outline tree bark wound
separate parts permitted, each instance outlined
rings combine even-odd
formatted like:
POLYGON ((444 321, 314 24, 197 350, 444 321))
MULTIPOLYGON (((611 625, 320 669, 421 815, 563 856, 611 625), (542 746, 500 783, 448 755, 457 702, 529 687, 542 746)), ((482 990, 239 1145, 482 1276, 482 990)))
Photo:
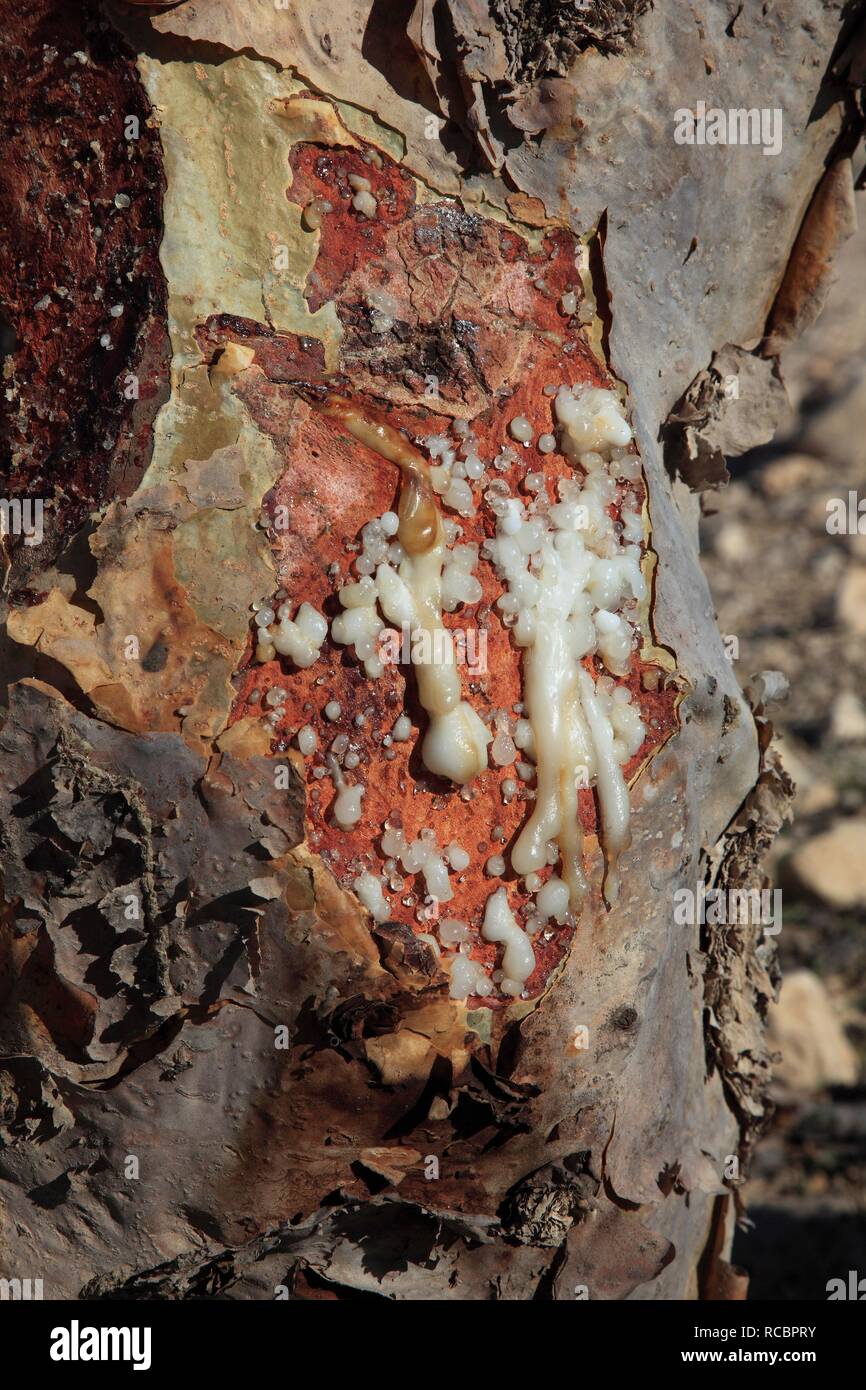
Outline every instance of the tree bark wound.
MULTIPOLYGON (((7 164, 0 196, 11 234, 0 256, 0 290, 8 327, 6 496, 47 499, 44 545, 5 537, 8 694, 0 740, 4 874, 0 930, 0 1168, 4 1184, 0 1268, 43 1269, 50 1297, 512 1299, 743 1297, 743 1281, 726 1262, 735 1197, 767 1108, 763 1019, 776 982, 771 948, 751 934, 674 924, 670 905, 677 886, 760 887, 762 858, 791 798, 764 711, 747 706, 723 649, 693 545, 694 498, 665 471, 658 434, 691 385, 714 423, 712 354, 760 340, 813 191, 854 119, 847 91, 821 81, 839 34, 835 17, 789 2, 753 33, 704 6, 686 21, 636 4, 594 3, 571 31, 555 7, 406 4, 402 48, 378 6, 345 0, 331 20, 227 0, 129 13, 46 1, 8 14, 4 41, 24 76, 2 86, 7 164), (630 679, 652 732, 629 768, 634 830, 619 903, 604 907, 593 794, 580 796, 593 892, 576 926, 549 933, 528 1003, 457 1003, 413 916, 376 925, 347 886, 347 874, 395 804, 411 825, 517 827, 490 776, 468 809, 405 754, 377 767, 356 839, 334 834, 289 735, 334 696, 367 766, 413 690, 397 670, 376 691, 330 642, 309 672, 251 665, 250 604, 286 585, 294 602, 333 603, 329 565, 346 563, 345 541, 395 500, 396 475, 312 410, 298 384, 329 383, 418 437, 460 416, 491 446, 516 412, 535 409, 566 363, 572 380, 629 387, 656 567, 644 649, 630 679), (752 150, 724 175, 750 230, 732 253, 729 210, 716 196, 718 166, 671 143, 672 86, 684 72, 727 107, 743 67, 796 129, 779 164, 752 150), (556 299, 567 289, 580 236, 591 244, 585 320, 564 330, 556 299), (347 212, 347 175, 364 171, 376 190, 379 216, 367 226, 347 212), (396 306, 383 333, 366 296, 389 277, 396 306), (290 688, 276 729, 262 723, 262 699, 276 683, 290 688), (314 236, 301 219, 315 198, 337 209, 314 236), (252 365, 228 372, 227 344, 253 349, 252 365), (288 504, 288 531, 254 527, 288 504)), ((490 677, 474 695, 499 705, 519 699, 518 660, 503 629, 490 621, 490 677)), ((489 888, 473 866, 465 900, 480 906, 489 888)), ((760 426, 746 413, 734 423, 741 442, 760 426)))

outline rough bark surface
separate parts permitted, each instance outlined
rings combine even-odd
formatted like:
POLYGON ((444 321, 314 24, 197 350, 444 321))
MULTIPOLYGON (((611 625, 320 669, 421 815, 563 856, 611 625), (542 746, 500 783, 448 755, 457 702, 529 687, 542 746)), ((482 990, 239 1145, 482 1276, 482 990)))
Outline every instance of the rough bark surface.
MULTIPOLYGON (((10 328, 3 407, 10 429, 4 496, 49 498, 45 545, 5 538, 0 943, 0 1274, 42 1273, 48 1297, 147 1298, 573 1299, 743 1297, 742 1282, 726 1263, 734 1196, 765 1114, 768 1058, 761 1031, 774 986, 772 947, 753 933, 675 925, 676 887, 762 885, 761 859, 791 796, 762 706, 747 704, 727 659, 695 552, 696 490, 719 480, 722 457, 767 437, 780 380, 774 350, 808 317, 848 218, 855 97, 838 62, 856 27, 852 7, 784 0, 766 14, 707 0, 686 8, 598 0, 573 21, 570 7, 446 0, 316 7, 259 0, 85 8, 79 21, 56 0, 4 10, 4 44, 25 75, 3 80, 5 252, 0 253, 0 292, 10 328), (664 678, 646 702, 655 730, 629 770, 634 830, 620 901, 605 908, 592 794, 581 799, 594 889, 574 931, 551 932, 533 1000, 491 1009, 453 1002, 435 956, 406 920, 376 926, 346 885, 353 854, 322 829, 317 788, 288 744, 291 732, 335 693, 347 722, 370 705, 369 684, 331 648, 323 665, 291 676, 281 724, 265 726, 261 698, 280 675, 251 665, 250 605, 279 589, 325 604, 348 539, 394 499, 394 470, 350 446, 296 389, 296 382, 336 382, 416 436, 453 417, 481 421, 491 440, 567 359, 578 380, 625 382, 640 448, 655 570, 644 657, 664 678), (782 107, 787 134, 780 154, 674 145, 672 112, 701 93, 708 105, 782 107), (581 321, 566 331, 556 308, 582 237, 588 248, 581 321), (363 227, 342 206, 348 173, 364 171, 375 184, 380 217, 363 227), (323 195, 339 204, 329 228, 305 228, 303 208, 323 195), (383 332, 365 295, 374 287, 394 302, 383 332), (252 365, 230 372, 228 343, 253 349, 252 365), (256 524, 286 504, 289 531, 256 524), (721 395, 731 372, 745 383, 737 401, 721 395)), ((417 823, 468 824, 487 847, 494 817, 514 829, 492 783, 469 806, 429 782, 409 756, 385 764, 368 798, 372 824, 396 804, 417 823)), ((391 672, 358 743, 365 765, 411 691, 391 672)), ((491 624, 490 701, 520 698, 508 634, 491 624)))

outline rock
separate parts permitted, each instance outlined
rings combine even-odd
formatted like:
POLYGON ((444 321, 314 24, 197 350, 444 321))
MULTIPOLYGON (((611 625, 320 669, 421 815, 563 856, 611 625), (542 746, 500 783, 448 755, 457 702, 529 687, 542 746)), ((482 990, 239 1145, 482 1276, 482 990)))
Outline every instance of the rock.
POLYGON ((835 697, 831 709, 831 735, 838 742, 842 743, 866 740, 866 709, 860 699, 852 691, 844 691, 835 697))
POLYGON ((786 497, 806 489, 821 478, 824 468, 820 460, 810 455, 792 454, 767 463, 760 471, 758 481, 764 495, 774 499, 786 497))
POLYGON ((797 786, 794 805, 796 817, 814 815, 835 805, 837 798, 836 791, 831 782, 816 771, 816 762, 806 747, 787 733, 776 733, 774 740, 782 758, 783 765, 797 786))
POLYGON ((747 560, 752 556, 754 547, 747 528, 740 521, 730 521, 725 524, 719 532, 716 541, 715 548, 718 555, 724 560, 735 563, 747 560))
POLYGON ((837 618, 851 632, 861 636, 866 636, 866 565, 855 564, 848 567, 839 591, 837 601, 837 618))
POLYGON ((845 910, 866 906, 866 819, 858 817, 837 821, 828 831, 813 838, 793 854, 786 868, 794 884, 834 909, 845 910))
POLYGON ((800 1093, 815 1092, 833 1084, 854 1085, 858 1078, 858 1065, 855 1051, 845 1035, 840 1021, 839 1008, 819 978, 811 971, 801 969, 784 978, 778 1003, 770 1007, 767 1038, 771 1050, 781 1053, 781 1060, 774 1069, 774 1082, 785 1091, 800 1093))
POLYGON ((813 450, 824 459, 835 460, 844 467, 860 470, 866 462, 866 377, 862 377, 849 391, 831 395, 827 407, 811 414, 801 439, 807 450, 813 450))

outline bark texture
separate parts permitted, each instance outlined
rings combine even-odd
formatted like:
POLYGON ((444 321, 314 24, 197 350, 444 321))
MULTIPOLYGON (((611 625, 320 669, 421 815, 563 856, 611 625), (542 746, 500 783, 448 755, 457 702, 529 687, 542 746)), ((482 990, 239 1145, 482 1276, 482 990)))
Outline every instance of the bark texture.
MULTIPOLYGON (((151 1298, 648 1299, 744 1296, 725 1255, 739 1186, 765 1115, 769 1060, 761 1030, 776 981, 769 938, 673 922, 676 887, 762 885, 761 860, 791 796, 762 704, 746 702, 718 634, 696 551, 696 491, 721 480, 724 456, 768 437, 781 384, 775 355, 820 302, 836 243, 850 225, 852 149, 860 98, 848 81, 854 9, 787 0, 767 11, 705 0, 688 7, 592 0, 586 9, 475 0, 340 1, 332 8, 254 0, 69 9, 41 0, 4 13, 4 42, 24 75, 3 80, 7 245, 0 257, 0 291, 8 323, 6 496, 47 498, 44 544, 6 537, 0 927, 0 1274, 44 1277, 47 1297, 151 1298), (663 679, 646 701, 655 729, 631 772, 634 834, 618 903, 604 907, 593 797, 582 799, 593 891, 575 931, 550 933, 534 999, 491 1009, 452 1002, 435 955, 406 920, 376 925, 345 883, 366 846, 328 835, 288 734, 335 694, 348 720, 370 706, 369 684, 331 648, 323 665, 291 675, 283 723, 265 726, 260 696, 276 681, 251 665, 250 605, 279 589, 324 605, 348 538, 394 500, 394 471, 363 458, 294 389, 298 381, 334 381, 414 435, 462 417, 501 438, 504 420, 537 403, 564 351, 581 381, 625 383, 641 453, 655 567, 643 658, 663 679), (780 154, 674 144, 673 113, 701 97, 710 107, 781 107, 786 131, 780 154), (303 209, 363 169, 375 184, 380 215, 310 231, 303 209), (583 238, 582 320, 566 333, 556 306, 583 238), (394 301, 382 330, 370 289, 394 301), (237 364, 231 343, 252 349, 252 365, 237 364)), ((518 817, 484 784, 470 810, 407 758, 377 764, 364 813, 380 825, 394 805, 415 821, 459 828, 468 813, 488 851, 495 819, 510 837, 518 817)), ((410 692, 391 671, 357 740, 367 766, 410 692)), ((518 666, 506 633, 491 622, 488 698, 498 705, 519 699, 518 666)))

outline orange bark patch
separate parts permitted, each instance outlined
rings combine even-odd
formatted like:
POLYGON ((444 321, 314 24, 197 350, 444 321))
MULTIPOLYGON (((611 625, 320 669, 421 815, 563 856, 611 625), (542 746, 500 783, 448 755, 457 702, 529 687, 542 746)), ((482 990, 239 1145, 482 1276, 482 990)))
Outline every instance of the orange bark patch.
MULTIPOLYGON (((554 430, 552 399, 543 388, 563 383, 611 386, 574 319, 563 319, 558 300, 567 289, 580 293, 575 238, 561 230, 548 236, 536 254, 514 233, 450 202, 416 207, 409 180, 387 160, 381 170, 364 162, 360 151, 328 151, 299 145, 293 153, 293 200, 328 199, 334 211, 322 215, 319 256, 307 290, 311 308, 332 298, 344 328, 340 374, 329 383, 363 409, 382 414, 416 443, 448 430, 454 417, 468 418, 489 471, 474 489, 477 513, 467 520, 443 509, 462 528, 461 543, 483 543, 496 529, 482 492, 497 478, 526 499, 525 473, 542 472, 552 500, 558 478, 575 476, 561 455, 538 452, 538 435, 554 430), (372 223, 351 209, 348 173, 368 177, 383 214, 372 223), (507 433, 516 415, 526 415, 535 431, 532 445, 516 444, 507 433), (424 368, 435 365, 437 396, 431 397, 424 368), (504 449, 512 450, 503 467, 492 465, 504 449)), ((438 915, 463 918, 477 937, 472 953, 491 970, 500 952, 478 937, 487 897, 501 882, 484 874, 487 859, 508 852, 532 808, 532 790, 509 768, 490 767, 464 792, 426 772, 418 750, 427 725, 410 667, 388 665, 382 678, 371 681, 349 652, 327 638, 315 666, 297 672, 281 659, 246 670, 232 718, 265 712, 267 691, 278 685, 288 692, 275 731, 275 751, 283 753, 300 725, 311 724, 319 736, 319 751, 305 763, 309 844, 345 886, 364 868, 382 873, 381 833, 395 812, 409 841, 431 826, 442 849, 454 840, 472 856, 468 870, 450 875, 454 898, 438 906, 438 915), (361 821, 348 833, 334 827, 330 814, 336 791, 323 754, 340 734, 360 761, 345 777, 366 787, 361 821), (413 724, 410 742, 386 744, 397 716, 407 712, 413 724), (501 789, 506 777, 518 780, 518 793, 506 803, 501 789), (330 700, 340 704, 339 718, 329 721, 322 712, 330 700)), ((350 577, 362 525, 397 505, 400 471, 307 403, 288 382, 323 382, 323 369, 308 340, 275 336, 253 326, 211 320, 204 335, 210 347, 239 334, 256 346, 256 366, 234 385, 258 426, 270 434, 287 467, 265 503, 270 515, 288 515, 288 529, 271 532, 277 574, 293 610, 305 599, 331 618, 341 611, 336 590, 350 577)), ((463 695, 487 723, 501 710, 513 713, 521 698, 521 657, 494 606, 503 586, 483 557, 475 571, 484 591, 479 603, 443 616, 446 628, 477 631, 486 645, 483 669, 461 668, 463 695)), ((675 694, 659 671, 658 690, 643 690, 643 660, 635 654, 627 682, 648 729, 645 744, 624 770, 628 778, 676 727, 675 694)), ((421 931, 433 928, 423 877, 398 871, 404 883, 389 894, 393 918, 421 931)), ((573 929, 552 924, 533 939, 538 965, 526 988, 536 996, 561 960, 573 929)), ((579 814, 587 836, 587 859, 598 854, 596 796, 590 789, 579 793, 579 814)), ((530 898, 509 868, 503 878, 520 921, 525 920, 530 898)), ((643 483, 622 485, 612 511, 615 517, 626 488, 642 503, 643 483)))

